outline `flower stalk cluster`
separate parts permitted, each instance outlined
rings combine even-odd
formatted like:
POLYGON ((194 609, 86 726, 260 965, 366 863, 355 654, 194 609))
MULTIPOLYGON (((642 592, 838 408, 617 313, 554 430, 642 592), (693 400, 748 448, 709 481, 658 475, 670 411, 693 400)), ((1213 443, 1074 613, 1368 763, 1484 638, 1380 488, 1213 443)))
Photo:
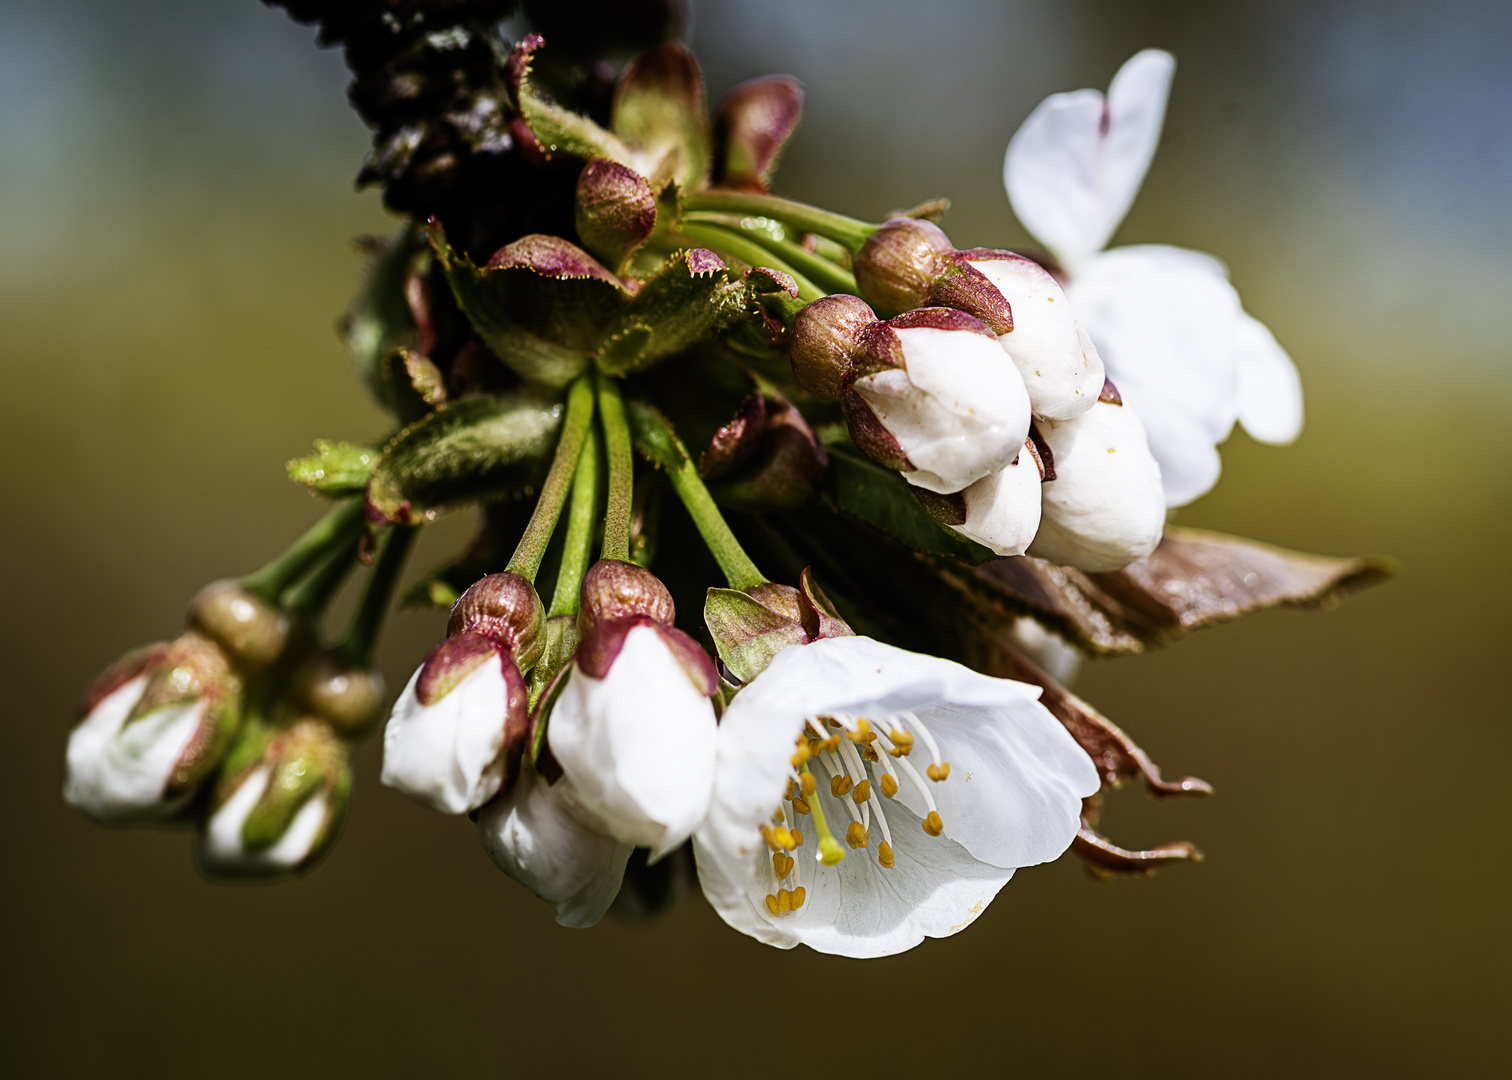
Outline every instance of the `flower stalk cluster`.
MULTIPOLYGON (((941 202, 877 224, 772 194, 776 166, 801 117, 802 89, 781 75, 738 86, 709 114, 698 64, 657 12, 600 36, 548 5, 524 5, 538 31, 506 44, 496 23, 513 5, 409 2, 362 14, 315 3, 285 5, 348 49, 356 105, 378 134, 365 174, 411 222, 381 245, 344 328, 359 373, 396 424, 379 444, 323 442, 289 474, 336 504, 311 531, 259 572, 200 592, 180 638, 130 653, 91 687, 68 747, 67 800, 103 821, 192 823, 202 867, 216 877, 271 877, 305 870, 331 846, 350 799, 350 748, 384 718, 376 646, 417 532, 441 513, 476 507, 482 524, 469 549, 414 584, 410 598, 450 609, 445 633, 397 694, 384 723, 381 783, 442 814, 471 818, 488 857, 576 928, 652 905, 640 892, 646 875, 688 865, 723 920, 760 941, 866 958, 894 953, 968 926, 1017 871, 1074 851, 1100 872, 1137 874, 1200 855, 1189 843, 1131 853, 1095 831, 1104 791, 1138 775, 1156 795, 1209 793, 1202 781, 1169 782, 1129 738, 1045 671, 1073 672, 1082 651, 1133 651, 1159 641, 1159 629, 1129 621, 1201 586, 1228 613, 1334 595, 1380 568, 1312 561, 1230 539, 1204 563, 1164 518, 1210 471, 1207 454, 1235 417, 1280 441, 1294 433, 1281 360, 1208 273, 1210 309, 1181 313, 1151 301, 1163 329, 1146 341, 1127 312, 1130 295, 1166 295, 1180 284, 1124 286, 1125 249, 1100 253, 1147 167, 1170 73, 1158 54, 1140 54, 1103 95, 1050 98, 1009 147, 1008 192, 1057 262, 989 248, 956 249, 936 221, 941 202), (1238 377, 1193 395, 1187 359, 1202 328, 1227 320, 1238 377), (360 561, 374 562, 348 633, 332 644, 320 632, 331 601, 360 561), (614 75, 604 58, 632 40, 639 51, 614 75)), ((1190 265, 1168 248, 1144 265, 1190 265)))

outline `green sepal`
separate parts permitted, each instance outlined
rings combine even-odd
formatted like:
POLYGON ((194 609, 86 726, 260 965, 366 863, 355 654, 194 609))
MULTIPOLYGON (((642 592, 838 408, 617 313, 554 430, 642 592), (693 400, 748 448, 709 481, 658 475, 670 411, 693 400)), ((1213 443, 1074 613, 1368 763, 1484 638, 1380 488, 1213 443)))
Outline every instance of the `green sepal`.
POLYGON ((488 499, 523 496, 538 486, 550 463, 563 413, 561 400, 523 386, 499 395, 479 395, 466 398, 407 427, 389 443, 376 465, 367 488, 366 509, 371 519, 392 523, 412 524, 435 517, 440 511, 488 499))
POLYGON ((514 50, 508 61, 507 75, 516 106, 547 157, 560 153, 586 158, 598 155, 635 168, 634 156, 625 142, 587 117, 560 106, 539 92, 530 79, 532 54, 543 42, 538 35, 533 35, 514 50))
MULTIPOLYGON (((440 223, 433 221, 429 228, 430 241, 459 306, 488 348, 524 381, 552 389, 563 389, 586 368, 596 340, 583 341, 584 333, 598 330, 592 322, 574 314, 573 302, 590 298, 580 295, 614 288, 598 278, 586 286, 583 279, 544 279, 532 282, 525 276, 535 273, 522 267, 479 269, 466 255, 451 248, 440 223), (561 288, 560 303, 551 304, 547 312, 529 310, 530 303, 554 286, 561 288), (553 329, 565 332, 565 341, 550 335, 553 329)), ((603 318, 612 313, 612 308, 602 311, 603 318)))
POLYGON ((767 607, 745 592, 722 588, 709 588, 704 607, 704 619, 719 656, 727 669, 745 683, 764 671, 778 652, 790 645, 806 643, 810 640, 800 623, 767 607))
POLYGON ((912 495, 910 487, 899 473, 876 464, 847 448, 831 445, 828 449, 830 467, 820 496, 830 508, 845 516, 867 523, 916 551, 951 558, 974 565, 998 558, 991 550, 950 531, 936 521, 912 495))
POLYGON ((739 319, 746 312, 750 289, 743 283, 731 282, 723 263, 708 252, 697 249, 678 252, 644 282, 631 301, 603 332, 598 365, 607 374, 619 376, 639 371, 710 336, 739 319))
POLYGON ((286 467, 289 478, 297 483, 304 484, 316 493, 334 497, 345 496, 361 492, 366 487, 380 453, 377 449, 348 443, 317 439, 314 443, 316 454, 288 461, 286 467))
POLYGON ((278 734, 268 744, 263 762, 270 770, 267 786, 242 823, 241 834, 247 852, 265 851, 283 838, 295 817, 308 801, 326 791, 328 802, 326 818, 309 855, 311 859, 321 850, 331 834, 331 822, 342 815, 351 785, 351 769, 347 748, 331 728, 320 722, 307 719, 278 734))
POLYGON ((541 645, 540 658, 531 670, 528 679, 530 709, 535 708, 541 696, 557 673, 572 661, 578 642, 576 615, 564 614, 548 618, 543 625, 540 641, 541 645))
POLYGON ((390 352, 384 361, 386 379, 393 397, 394 409, 401 422, 407 424, 444 405, 448 399, 444 376, 435 363, 426 356, 401 347, 390 352))
POLYGON ((673 179, 685 190, 702 186, 707 177, 711 155, 711 140, 702 79, 697 62, 685 46, 674 42, 641 54, 629 64, 616 87, 611 126, 615 135, 634 151, 645 165, 641 170, 655 185, 673 179))
POLYGON ((413 346, 416 329, 405 291, 407 278, 425 256, 424 239, 417 225, 410 224, 390 238, 369 238, 362 243, 370 258, 367 271, 339 327, 356 370, 368 389, 383 406, 392 410, 396 402, 384 363, 393 349, 413 346))

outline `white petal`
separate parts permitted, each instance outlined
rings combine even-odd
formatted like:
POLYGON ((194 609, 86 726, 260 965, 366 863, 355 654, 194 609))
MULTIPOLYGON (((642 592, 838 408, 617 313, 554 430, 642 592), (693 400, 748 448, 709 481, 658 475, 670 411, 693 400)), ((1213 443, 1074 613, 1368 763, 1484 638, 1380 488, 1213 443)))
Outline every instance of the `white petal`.
POLYGON ((1175 60, 1161 50, 1144 50, 1128 60, 1112 80, 1106 102, 1100 93, 1092 89, 1052 95, 1034 110, 1009 143, 1004 166, 1005 185, 1014 211, 1027 230, 1053 251, 1068 270, 1075 271, 1083 260, 1105 247, 1133 202, 1158 144, 1175 60))
POLYGON ((650 848, 653 861, 684 842, 707 813, 714 777, 716 722, 710 700, 699 690, 653 628, 640 625, 630 630, 605 679, 593 679, 575 667, 551 714, 547 737, 552 751, 566 774, 566 795, 576 799, 586 821, 624 843, 650 848))
POLYGON ((71 733, 68 745, 64 799, 103 821, 132 821, 165 816, 180 807, 188 796, 168 803, 163 794, 174 769, 206 716, 207 702, 196 700, 165 706, 126 725, 127 718, 144 693, 150 679, 144 674, 126 683, 99 702, 94 709, 71 733))
POLYGON ((212 816, 202 832, 200 856, 205 863, 221 871, 253 870, 270 868, 291 869, 304 860, 312 848, 327 818, 328 802, 324 791, 312 797, 299 808, 282 837, 271 847, 255 853, 246 851, 241 833, 246 819, 267 787, 272 772, 265 767, 251 772, 212 816))
POLYGON ((1083 658, 1081 651, 1058 634, 1047 629, 1032 617, 1019 617, 1014 619, 1009 631, 1010 641, 1023 653, 1060 684, 1069 688, 1079 672, 1083 658))
POLYGON ((1038 469, 1028 451, 1019 454, 1018 461, 973 484, 962 492, 966 506, 966 520, 954 530, 1004 556, 1023 555, 1036 534, 1041 518, 1041 480, 1038 469))
POLYGON ((1028 431, 1030 415, 1029 399, 1021 377, 990 337, 972 332, 909 327, 896 332, 903 345, 906 369, 887 371, 857 380, 854 388, 898 442, 916 469, 903 475, 910 483, 936 492, 955 492, 1011 462, 1028 431))
POLYGON ((384 734, 382 782, 443 813, 463 814, 484 804, 498 791, 502 778, 502 757, 508 694, 501 658, 497 655, 489 657, 436 702, 422 706, 416 693, 420 670, 413 675, 397 700, 384 734))
MULTIPOLYGON (((818 950, 863 958, 903 951, 924 939, 954 934, 974 920, 1011 875, 1013 868, 1060 855, 1075 834, 1081 798, 1098 789, 1096 769, 1062 726, 1037 701, 1039 688, 980 675, 953 663, 854 637, 788 647, 735 699, 720 722, 718 782, 708 818, 694 838, 701 882, 713 906, 731 926, 780 948, 805 943, 818 950), (759 828, 782 796, 793 746, 806 717, 822 714, 885 716, 911 709, 931 727, 952 764, 951 779, 932 787, 947 825, 944 837, 929 838, 902 799, 884 802, 894 850, 894 867, 884 870, 876 859, 881 826, 873 820, 870 847, 850 852, 836 868, 814 863, 813 827, 801 822, 806 844, 794 853, 806 903, 798 912, 772 917, 764 901, 778 887, 759 828)), ((844 834, 848 812, 820 786, 817 798, 836 834, 844 834)))
POLYGON ((1090 571, 1116 570, 1153 552, 1162 536, 1165 502, 1160 469, 1149 450, 1140 418, 1131 406, 1101 402, 1083 416, 1063 423, 1046 423, 1040 428, 1053 454, 1056 479, 1043 484, 1041 526, 1028 554, 1090 571))
POLYGON ((502 871, 557 908, 557 922, 576 929, 594 925, 610 907, 620 888, 625 866, 632 848, 589 828, 576 817, 559 788, 546 782, 532 769, 525 769, 507 794, 485 806, 478 819, 479 837, 492 860, 502 871))
POLYGON ((1098 352, 1080 328, 1062 288, 1048 272, 1029 259, 984 259, 969 263, 991 281, 1009 302, 1013 316, 1013 329, 998 339, 1014 362, 1024 382, 1034 415, 1051 419, 1069 419, 1091 408, 1104 386, 1104 367, 1098 352))
POLYGON ((1068 288, 1080 320, 1101 352, 1108 376, 1144 422, 1151 450, 1168 480, 1167 505, 1180 505, 1208 489, 1190 490, 1199 476, 1217 481, 1216 456, 1208 450, 1229 435, 1238 411, 1238 331, 1244 315, 1221 262, 1201 253, 1157 244, 1116 248, 1089 261, 1068 288))
POLYGON ((1239 421, 1250 435, 1261 442, 1283 445, 1294 441, 1301 431, 1303 417, 1302 388, 1297 370, 1291 359, 1265 325, 1247 314, 1242 314, 1236 336, 1238 371, 1238 407, 1239 421))

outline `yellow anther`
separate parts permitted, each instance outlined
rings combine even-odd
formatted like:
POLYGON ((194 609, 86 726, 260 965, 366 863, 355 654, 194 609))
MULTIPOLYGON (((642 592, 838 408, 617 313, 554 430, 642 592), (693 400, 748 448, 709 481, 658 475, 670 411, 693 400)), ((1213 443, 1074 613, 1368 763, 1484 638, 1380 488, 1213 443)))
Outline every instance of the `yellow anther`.
POLYGON ((785 820, 785 816, 780 804, 774 811, 770 819, 773 825, 781 826, 785 820))
POLYGON ((794 865, 794 860, 789 856, 783 853, 779 852, 773 854, 773 866, 775 874, 779 879, 787 877, 794 865))
POLYGON ((796 785, 793 779, 789 778, 785 789, 784 800, 791 800, 796 790, 796 785))
POLYGON ((831 790, 832 796, 838 799, 848 793, 852 788, 853 782, 848 775, 841 774, 831 778, 831 790))
POLYGON ((797 911, 803 905, 806 895, 806 891, 804 887, 798 886, 791 892, 791 907, 793 911, 797 911))
POLYGON ((880 761, 878 753, 875 747, 870 744, 860 747, 860 752, 864 760, 876 763, 880 761))
POLYGON ((823 748, 823 740, 816 737, 808 741, 806 749, 810 757, 818 757, 823 748))
POLYGON ((772 851, 780 851, 781 847, 777 840, 776 835, 771 826, 763 824, 759 830, 763 838, 768 844, 772 851))
POLYGON ((907 749, 895 747, 888 750, 889 755, 899 759, 908 753, 907 749))
POLYGON ((938 782, 944 781, 948 777, 950 770, 949 762, 943 761, 937 764, 930 764, 927 768, 926 772, 930 780, 938 782))
POLYGON ((802 831, 796 830, 791 830, 791 834, 793 841, 793 849, 796 849, 802 846, 804 837, 802 831))
POLYGON ((879 862, 882 867, 890 869, 894 867, 894 855, 890 844, 884 840, 879 845, 879 862))
POLYGON ((785 889, 779 889, 777 896, 777 900, 778 914, 785 914, 791 911, 792 905, 792 895, 790 891, 785 889))
POLYGON ((784 826, 778 826, 773 831, 771 841, 778 849, 791 850, 797 846, 791 831, 784 826))
POLYGON ((871 726, 868 720, 864 718, 858 718, 856 725, 856 734, 863 736, 871 732, 871 726))
POLYGON ((869 837, 867 832, 860 823, 853 821, 847 829, 846 840, 849 846, 854 849, 859 849, 867 846, 869 837))
POLYGON ((895 756, 907 755, 911 750, 915 740, 912 734, 899 730, 893 730, 889 736, 895 747, 895 756))
POLYGON ((922 823, 922 828, 929 835, 933 837, 938 837, 942 835, 943 831, 943 823, 938 812, 931 810, 922 823))
POLYGON ((779 897, 776 895, 768 894, 765 898, 766 905, 770 913, 774 916, 778 915, 782 912, 779 906, 779 897))
POLYGON ((800 744, 797 751, 791 757, 790 762, 793 768, 800 768, 810 760, 810 755, 806 745, 800 744))
POLYGON ((880 782, 881 789, 884 796, 888 798, 892 798, 896 795, 899 786, 897 780, 890 774, 884 774, 880 782))
POLYGON ((811 796, 815 793, 816 783, 812 774, 806 771, 801 774, 800 783, 804 796, 811 796))
POLYGON ((860 783, 856 785, 852 795, 853 801, 858 805, 865 803, 870 796, 871 784, 870 779, 863 779, 860 783))
POLYGON ((838 751, 839 747, 839 738, 836 736, 830 736, 823 740, 824 749, 833 752, 838 751))
POLYGON ((843 727, 840 723, 832 717, 819 717, 827 726, 837 729, 843 727))
POLYGON ((795 795, 792 800, 792 805, 795 813, 802 814, 806 814, 810 813, 810 807, 806 800, 800 795, 795 795))

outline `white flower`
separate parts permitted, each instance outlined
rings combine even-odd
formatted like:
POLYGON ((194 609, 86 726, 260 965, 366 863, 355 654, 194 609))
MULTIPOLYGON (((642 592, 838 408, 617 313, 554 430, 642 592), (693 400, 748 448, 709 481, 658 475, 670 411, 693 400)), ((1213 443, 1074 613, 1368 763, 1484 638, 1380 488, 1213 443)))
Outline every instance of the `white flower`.
POLYGON ((967 263, 987 277, 1009 303, 1012 312, 1013 328, 998 339, 1015 363, 1024 382, 1034 415, 1045 419, 1066 420, 1085 412, 1096 401, 1105 380, 1104 364, 1094 344, 1073 315, 1072 306, 1053 276, 1035 262, 1009 252, 965 252, 967 263))
POLYGON ((1098 774, 1086 754, 1038 700, 1039 688, 980 675, 952 662, 900 650, 863 637, 840 637, 787 647, 727 708, 719 728, 718 769, 711 811, 694 838, 701 884, 712 905, 731 927, 784 949, 802 943, 823 952, 864 958, 902 952, 927 938, 953 935, 976 918, 1017 868, 1052 860, 1065 851, 1078 831, 1081 799, 1099 789, 1098 774), (820 818, 850 846, 848 854, 834 837, 818 836, 820 818))
POLYGON ((246 819, 266 792, 272 773, 271 768, 263 767, 248 774, 227 800, 209 819, 201 840, 200 859, 215 870, 224 873, 251 873, 294 869, 310 856, 330 816, 331 807, 326 793, 322 792, 308 799, 298 810, 282 835, 273 845, 260 850, 249 850, 243 835, 246 819))
POLYGON ((887 323, 900 346, 901 364, 856 379, 851 387, 864 406, 847 408, 853 436, 872 456, 885 461, 888 456, 868 444, 866 426, 874 417, 902 454, 905 479, 916 486, 939 493, 954 493, 1007 465, 1017 453, 1029 428, 1030 404, 1023 380, 990 331, 969 316, 940 307, 907 313, 887 323))
POLYGON ((1159 50, 1146 50, 1133 56, 1114 77, 1106 96, 1091 89, 1050 96, 1035 109, 1010 142, 1003 171, 1010 201, 1024 226, 1053 252, 1065 270, 1067 295, 1102 356, 1108 375, 1146 423, 1150 448, 1161 467, 1167 505, 1187 504, 1216 484, 1220 465, 1215 446, 1227 438, 1236 419, 1259 441, 1282 444, 1295 440, 1302 423, 1301 386, 1292 361, 1263 325, 1245 313, 1221 263, 1200 253, 1155 244, 1103 250, 1136 196, 1157 146, 1174 66, 1173 57, 1159 50))
POLYGON ((600 623, 583 638, 566 682, 550 713, 546 742, 566 776, 558 783, 583 822, 623 843, 650 848, 653 861, 684 842, 706 814, 713 783, 716 721, 709 697, 718 684, 708 656, 682 632, 639 616, 600 623))
POLYGON ((487 853, 502 871, 556 907, 561 925, 579 928, 594 925, 610 907, 618 892, 632 847, 597 832, 580 820, 562 783, 551 784, 532 768, 525 768, 506 794, 486 805, 478 817, 479 836, 487 853))
POLYGON ((1160 468, 1150 453, 1140 418, 1132 407, 1100 400, 1089 412, 1071 421, 1041 424, 1039 429, 1052 454, 1055 477, 1042 486, 1042 514, 1039 530, 1028 550, 1029 555, 1090 571, 1116 570, 1152 553, 1162 537, 1165 515, 1160 468))
POLYGON ((129 655, 100 676, 87 694, 83 718, 69 736, 64 799, 102 821, 122 823, 160 819, 176 813, 189 801, 202 778, 217 765, 237 722, 235 702, 238 691, 221 652, 208 641, 191 633, 171 644, 154 646, 129 655))
POLYGON ((507 748, 520 745, 528 719, 528 691, 512 657, 497 643, 479 634, 465 633, 442 642, 409 681, 399 697, 385 731, 382 782, 443 813, 461 814, 482 806, 500 789, 506 767, 507 748))
POLYGON ((976 482, 959 494, 963 501, 964 521, 950 526, 954 530, 1004 556, 1023 555, 1033 541, 1041 522, 1041 473, 1031 453, 1024 448, 1017 460, 995 473, 976 482))

